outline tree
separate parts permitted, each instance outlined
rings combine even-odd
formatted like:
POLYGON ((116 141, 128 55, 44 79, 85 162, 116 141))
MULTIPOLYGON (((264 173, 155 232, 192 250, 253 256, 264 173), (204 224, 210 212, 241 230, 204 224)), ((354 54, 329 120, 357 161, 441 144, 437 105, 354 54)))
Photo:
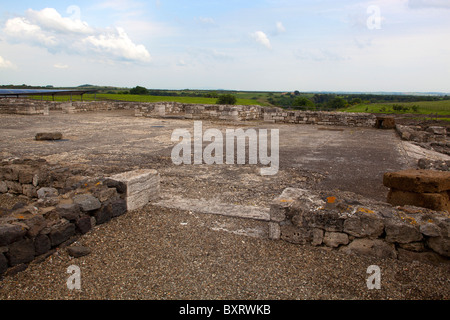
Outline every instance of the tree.
POLYGON ((347 107, 348 103, 344 98, 340 97, 336 97, 328 102, 327 105, 330 109, 341 109, 347 107))
POLYGON ((313 102, 307 98, 305 97, 296 97, 293 102, 292 105, 294 107, 303 107, 310 108, 308 107, 314 108, 315 106, 313 102))
POLYGON ((130 90, 130 94, 139 95, 143 95, 148 94, 148 89, 144 88, 146 87, 137 86, 136 87, 130 90))
POLYGON ((224 105, 224 104, 233 105, 237 102, 237 100, 235 96, 231 94, 223 94, 225 95, 220 95, 216 103, 224 105))

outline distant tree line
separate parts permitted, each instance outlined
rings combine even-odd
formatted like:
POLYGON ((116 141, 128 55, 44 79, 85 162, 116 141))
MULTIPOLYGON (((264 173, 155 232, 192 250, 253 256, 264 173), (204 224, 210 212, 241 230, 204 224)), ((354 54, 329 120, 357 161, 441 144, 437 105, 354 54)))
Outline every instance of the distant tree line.
POLYGON ((397 102, 399 103, 404 102, 436 101, 443 100, 449 100, 450 96, 428 96, 406 95, 392 95, 370 94, 338 94, 330 93, 302 94, 296 90, 294 93, 283 94, 279 95, 269 94, 268 102, 273 105, 285 108, 307 110, 333 110, 345 108, 354 105, 361 104, 397 102))

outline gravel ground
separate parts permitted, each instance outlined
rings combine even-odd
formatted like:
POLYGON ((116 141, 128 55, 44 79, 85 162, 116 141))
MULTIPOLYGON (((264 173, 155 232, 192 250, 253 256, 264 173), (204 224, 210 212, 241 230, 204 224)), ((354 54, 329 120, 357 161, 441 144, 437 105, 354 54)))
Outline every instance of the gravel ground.
POLYGON ((6 277, 0 283, 0 300, 13 299, 83 299, 186 300, 246 299, 259 300, 264 299, 283 300, 306 299, 426 299, 445 300, 450 298, 449 267, 349 255, 316 247, 294 245, 280 241, 272 241, 262 237, 246 236, 244 230, 260 229, 266 227, 264 222, 160 208, 149 205, 142 209, 128 213, 94 229, 76 242, 92 249, 92 254, 79 258, 71 258, 64 247, 41 263, 31 263, 27 269, 15 275, 6 277), (381 290, 369 290, 366 285, 367 269, 371 265, 378 265, 381 270, 381 290), (81 290, 68 290, 66 283, 69 276, 66 268, 75 264, 81 269, 81 290))

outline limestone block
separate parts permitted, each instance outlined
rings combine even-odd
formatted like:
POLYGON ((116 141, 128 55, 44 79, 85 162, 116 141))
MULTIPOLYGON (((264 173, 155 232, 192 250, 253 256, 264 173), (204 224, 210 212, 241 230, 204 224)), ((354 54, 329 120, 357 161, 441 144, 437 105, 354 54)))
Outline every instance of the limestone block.
POLYGON ((395 219, 392 219, 385 222, 386 241, 391 243, 395 242, 400 243, 407 243, 414 242, 422 240, 423 237, 419 230, 419 228, 412 224, 408 221, 399 220, 395 219))
POLYGON ((445 237, 432 237, 428 239, 428 246, 434 251, 438 253, 443 256, 450 257, 450 239, 445 237))
POLYGON ((450 203, 449 194, 447 191, 438 193, 422 193, 406 191, 399 190, 395 189, 391 189, 388 194, 387 202, 395 206, 411 205, 421 207, 427 208, 438 211, 443 210, 450 210, 450 203))
POLYGON ((274 240, 279 240, 281 236, 281 228, 278 222, 269 222, 269 229, 268 236, 269 234, 269 239, 274 240))
POLYGON ((81 194, 73 197, 74 204, 80 205, 79 206, 82 211, 87 212, 99 209, 101 206, 101 204, 99 200, 91 194, 81 194))
POLYGON ((312 242, 313 237, 313 233, 311 229, 302 228, 291 225, 281 225, 280 230, 281 228, 281 231, 280 238, 285 241, 292 243, 299 244, 304 244, 312 242))
POLYGON ((5 181, 0 181, 0 193, 6 193, 8 191, 8 187, 5 181))
POLYGON ((21 194, 23 192, 22 185, 19 183, 15 181, 6 181, 6 184, 10 193, 19 194, 21 194))
POLYGON ((356 212, 355 216, 350 217, 346 219, 344 223, 344 227, 343 231, 347 233, 356 237, 366 237, 377 238, 383 233, 384 229, 384 224, 382 218, 374 213, 356 212))
POLYGON ((159 197, 160 185, 160 178, 159 174, 156 170, 148 169, 141 169, 118 174, 111 177, 106 182, 109 187, 116 187, 119 193, 125 194, 127 203, 127 210, 130 211, 143 207, 150 201, 157 199, 159 197))
POLYGON ((40 199, 44 199, 58 196, 58 190, 54 188, 45 187, 41 187, 37 192, 38 198, 40 199))
POLYGON ((61 140, 62 138, 62 133, 58 132, 47 132, 43 133, 37 133, 35 137, 35 140, 39 141, 46 140, 61 140))
POLYGON ((385 173, 383 177, 383 184, 387 187, 399 190, 420 193, 438 193, 450 190, 450 172, 418 169, 420 170, 411 169, 402 171, 385 173))
POLYGON ((446 129, 444 127, 438 126, 430 126, 432 127, 428 127, 426 131, 433 134, 440 135, 446 135, 446 129))
POLYGON ((369 256, 375 256, 381 258, 397 258, 397 253, 393 244, 389 244, 382 240, 378 239, 372 239, 363 238, 359 239, 355 239, 347 246, 341 247, 340 251, 350 254, 357 254, 369 256))
POLYGON ((336 248, 340 245, 345 245, 349 243, 349 239, 347 234, 346 233, 334 232, 325 232, 324 238, 323 239, 323 243, 328 246, 331 247, 336 248))

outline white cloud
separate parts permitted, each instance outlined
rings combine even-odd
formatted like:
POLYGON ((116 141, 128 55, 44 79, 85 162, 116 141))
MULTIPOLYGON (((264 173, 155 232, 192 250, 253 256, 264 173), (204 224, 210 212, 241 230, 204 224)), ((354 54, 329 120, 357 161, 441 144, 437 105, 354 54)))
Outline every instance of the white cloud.
POLYGON ((35 11, 31 9, 27 10, 26 14, 30 21, 39 26, 45 30, 64 33, 75 33, 88 34, 94 31, 86 22, 81 21, 78 17, 75 19, 71 18, 63 17, 53 8, 46 8, 40 11, 35 11))
POLYGON ((278 33, 282 33, 286 32, 286 30, 282 23, 283 22, 277 22, 276 24, 276 28, 278 33))
POLYGON ((0 57, 0 69, 6 69, 15 68, 14 64, 11 62, 5 59, 1 56, 0 57))
POLYGON ((122 28, 107 29, 95 28, 91 27, 85 22, 81 21, 77 15, 67 18, 62 17, 54 8, 47 8, 40 11, 27 10, 26 17, 18 17, 7 20, 3 29, 7 41, 13 43, 24 43, 34 46, 43 47, 53 53, 58 52, 65 52, 71 54, 93 55, 101 61, 110 60, 146 62, 150 61, 151 57, 145 46, 133 42, 122 28))
POLYGON ((57 63, 58 64, 54 64, 53 67, 57 69, 68 69, 69 67, 69 66, 65 64, 57 63))
POLYGON ((253 33, 252 32, 251 36, 256 42, 264 46, 269 49, 271 49, 271 45, 270 41, 265 33, 261 31, 257 31, 253 33))
POLYGON ((42 30, 40 26, 33 24, 24 17, 18 17, 16 18, 12 18, 7 21, 3 30, 6 36, 13 42, 25 42, 30 43, 34 45, 40 45, 50 47, 56 46, 57 41, 55 37, 47 34, 42 30))
POLYGON ((97 53, 106 53, 117 58, 132 61, 140 61, 145 62, 150 61, 151 57, 149 53, 143 45, 137 45, 133 43, 124 30, 120 28, 116 28, 117 32, 113 32, 105 34, 95 35, 89 36, 81 41, 97 53))

